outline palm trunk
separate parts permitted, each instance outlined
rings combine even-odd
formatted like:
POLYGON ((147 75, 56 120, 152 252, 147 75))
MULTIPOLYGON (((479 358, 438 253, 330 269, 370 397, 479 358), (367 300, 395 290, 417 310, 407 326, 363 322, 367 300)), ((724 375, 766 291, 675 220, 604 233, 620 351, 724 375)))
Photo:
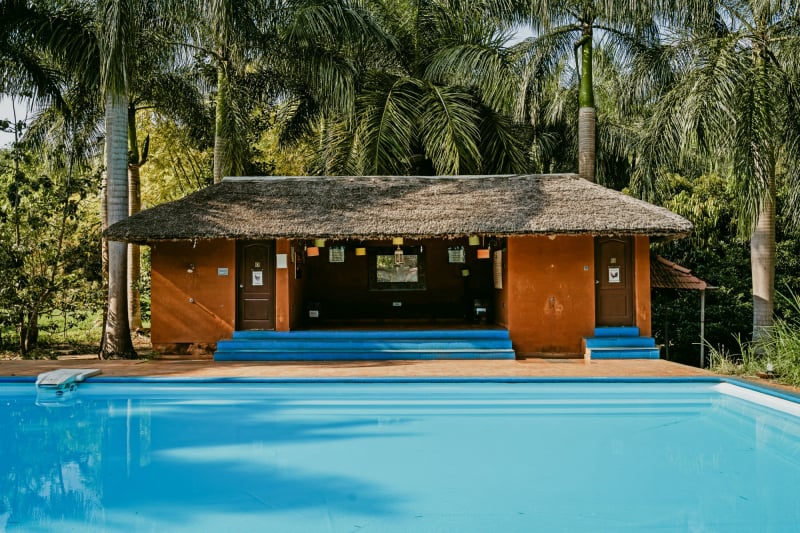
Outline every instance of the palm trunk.
POLYGON ((227 136, 225 132, 225 122, 228 112, 228 80, 224 65, 220 65, 218 69, 217 92, 215 124, 215 133, 213 163, 213 175, 214 183, 219 183, 227 172, 227 170, 230 166, 229 162, 228 143, 227 136))
POLYGON ((581 40, 581 72, 579 100, 578 135, 578 175, 591 182, 595 182, 596 148, 596 113, 593 90, 592 58, 593 54, 592 27, 587 25, 584 29, 583 36, 581 40))
POLYGON ((764 339, 773 323, 776 250, 775 239, 775 175, 772 171, 768 181, 768 190, 764 195, 751 239, 751 264, 753 295, 753 341, 757 342, 764 339))
MULTIPOLYGON (((108 95, 106 102, 106 115, 105 119, 106 135, 106 158, 108 222, 109 226, 128 217, 127 128, 127 95, 108 95)), ((131 340, 128 318, 127 295, 127 245, 122 242, 113 241, 108 243, 108 313, 104 332, 103 357, 136 357, 131 340)))
MULTIPOLYGON (((108 183, 106 170, 102 174, 100 202, 101 216, 101 227, 103 232, 108 228, 108 210, 107 191, 108 183)), ((108 291, 108 240, 104 234, 101 237, 101 276, 102 284, 101 289, 106 295, 108 291)), ((100 343, 100 358, 104 358, 105 348, 105 332, 108 314, 108 301, 103 307, 102 328, 102 335, 100 343)))
MULTIPOLYGON (((127 118, 129 155, 128 174, 128 187, 129 203, 128 216, 133 215, 139 212, 141 208, 140 166, 141 165, 135 118, 135 105, 129 105, 127 118)), ((128 273, 127 277, 129 326, 131 331, 136 332, 142 329, 140 294, 139 284, 140 280, 140 247, 135 244, 128 244, 128 273)))

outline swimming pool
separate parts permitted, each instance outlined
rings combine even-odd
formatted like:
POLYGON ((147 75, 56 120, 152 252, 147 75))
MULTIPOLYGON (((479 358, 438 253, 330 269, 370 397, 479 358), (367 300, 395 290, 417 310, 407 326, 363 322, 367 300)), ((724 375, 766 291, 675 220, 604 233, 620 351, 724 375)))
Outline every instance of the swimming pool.
POLYGON ((141 379, 134 383, 105 378, 80 385, 75 400, 59 407, 36 406, 33 382, 0 383, 0 531, 312 531, 461 531, 796 531, 800 522, 800 405, 791 401, 715 379, 638 381, 588 380, 417 381, 413 380, 174 382, 141 379))

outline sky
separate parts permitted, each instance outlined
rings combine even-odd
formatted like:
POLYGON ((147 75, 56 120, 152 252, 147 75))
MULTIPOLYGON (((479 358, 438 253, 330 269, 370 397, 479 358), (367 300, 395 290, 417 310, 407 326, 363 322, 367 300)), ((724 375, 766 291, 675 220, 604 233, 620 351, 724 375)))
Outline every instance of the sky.
MULTIPOLYGON (((0 119, 13 121, 14 117, 11 100, 4 96, 0 96, 0 119)), ((0 132, 0 148, 9 147, 14 138, 13 134, 11 133, 0 132)), ((27 105, 17 102, 16 108, 17 120, 24 119, 27 112, 27 105)))

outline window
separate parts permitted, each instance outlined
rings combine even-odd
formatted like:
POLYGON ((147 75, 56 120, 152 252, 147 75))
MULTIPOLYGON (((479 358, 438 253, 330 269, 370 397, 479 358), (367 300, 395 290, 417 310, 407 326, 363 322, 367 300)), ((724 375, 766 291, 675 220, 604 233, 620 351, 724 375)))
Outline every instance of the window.
POLYGON ((400 247, 403 252, 401 261, 396 254, 396 249, 387 248, 383 249, 370 249, 368 254, 369 258, 369 290, 389 290, 393 291, 412 290, 425 290, 424 256, 420 247, 400 247))

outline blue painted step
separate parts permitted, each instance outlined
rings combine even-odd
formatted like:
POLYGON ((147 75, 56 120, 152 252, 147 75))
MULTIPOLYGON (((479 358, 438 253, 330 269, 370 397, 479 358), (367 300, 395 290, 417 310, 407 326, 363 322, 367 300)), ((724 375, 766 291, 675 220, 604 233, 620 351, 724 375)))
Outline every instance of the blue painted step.
POLYGON ((590 359, 660 359, 660 349, 656 346, 655 341, 652 337, 641 337, 638 327, 599 327, 594 330, 595 336, 584 338, 584 345, 590 359))
POLYGON ((657 347, 652 348, 630 347, 617 347, 615 348, 594 348, 590 349, 590 355, 591 359, 660 359, 660 351, 657 347))
POLYGON ((595 337, 640 337, 640 332, 638 327, 630 326, 621 326, 619 327, 599 327, 595 328, 594 333, 595 337))
POLYGON ((412 339, 416 340, 429 339, 468 339, 472 338, 487 339, 509 339, 509 331, 502 329, 481 329, 455 330, 320 330, 286 331, 250 330, 242 331, 233 331, 232 339, 322 339, 326 340, 339 339, 412 339))
POLYGON ((235 331, 232 339, 219 341, 214 356, 215 360, 271 360, 275 361, 304 360, 358 360, 461 359, 515 359, 508 330, 496 329, 480 330, 389 330, 383 331, 325 330, 286 332, 262 331, 235 331))
POLYGON ((243 350, 234 351, 218 350, 214 355, 214 360, 241 361, 296 361, 369 360, 444 360, 515 359, 515 354, 513 350, 467 350, 463 351, 449 350, 436 351, 414 350, 374 350, 333 352, 311 351, 269 351, 259 350, 255 351, 243 350))
POLYGON ((273 350, 276 346, 285 351, 335 351, 392 350, 415 350, 422 346, 427 350, 452 350, 511 349, 511 339, 487 340, 470 339, 466 340, 444 340, 436 339, 417 341, 408 339, 402 340, 373 340, 351 339, 323 340, 298 340, 290 339, 277 341, 260 339, 256 340, 250 340, 232 339, 234 340, 219 341, 226 350, 273 350))

